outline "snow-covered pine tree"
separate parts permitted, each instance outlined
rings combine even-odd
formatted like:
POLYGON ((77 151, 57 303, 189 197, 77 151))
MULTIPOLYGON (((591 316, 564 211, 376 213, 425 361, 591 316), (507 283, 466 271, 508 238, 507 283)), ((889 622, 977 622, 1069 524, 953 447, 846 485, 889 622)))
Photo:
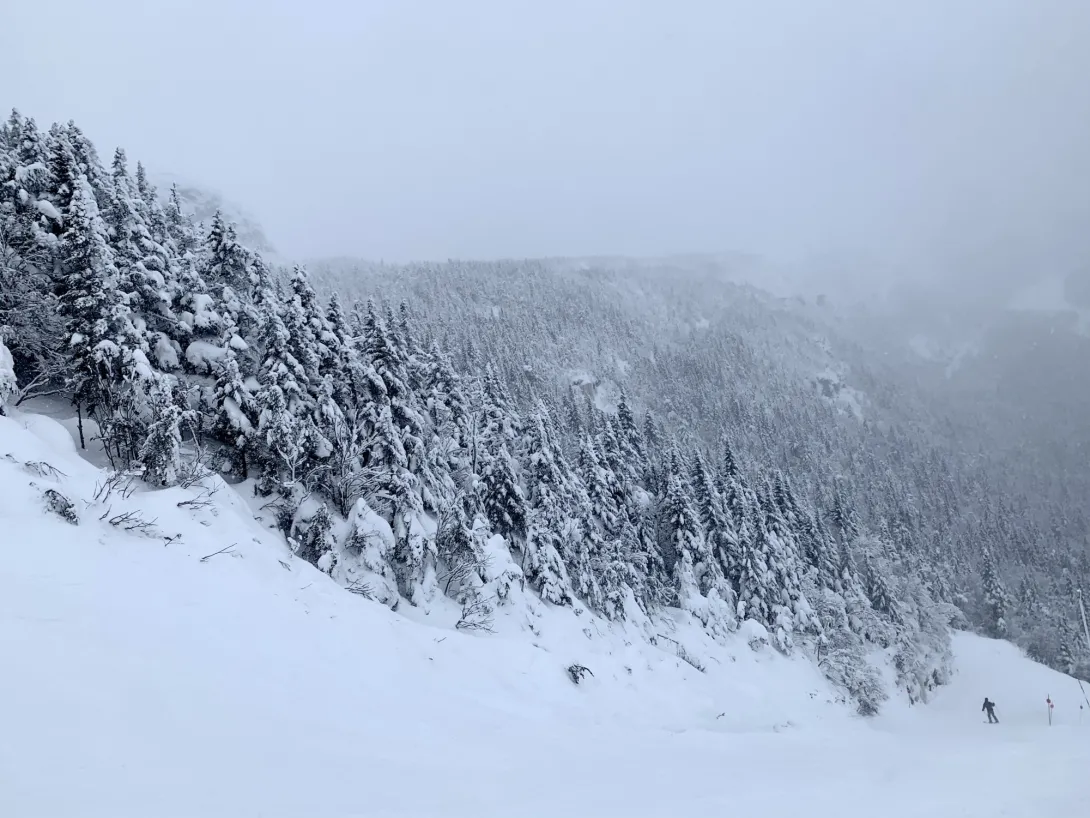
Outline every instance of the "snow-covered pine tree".
POLYGON ((424 464, 424 421, 412 391, 409 386, 406 362, 398 345, 391 337, 373 302, 369 302, 364 322, 362 342, 365 357, 378 380, 371 388, 371 398, 388 408, 407 460, 406 466, 412 474, 417 474, 424 464))
POLYGON ((301 417, 309 411, 310 403, 306 388, 307 374, 292 351, 292 339, 282 316, 282 303, 278 301, 271 291, 266 290, 262 295, 258 308, 262 330, 260 347, 263 351, 258 377, 261 389, 257 397, 259 404, 267 404, 269 399, 261 397, 263 393, 275 386, 283 397, 288 411, 301 417))
POLYGON ((366 379, 356 346, 353 341, 352 332, 338 294, 334 291, 330 296, 326 312, 325 321, 328 329, 323 341, 330 354, 322 374, 333 375, 336 400, 343 410, 351 410, 357 408, 366 392, 366 379))
POLYGON ((661 461, 664 437, 661 429, 653 414, 649 410, 645 412, 643 426, 643 464, 641 480, 651 494, 662 495, 665 491, 665 479, 663 465, 661 461))
POLYGON ((139 456, 144 466, 143 480, 157 487, 168 487, 176 484, 181 470, 181 452, 183 411, 175 398, 173 384, 160 374, 152 387, 150 405, 152 419, 145 439, 140 449, 139 456))
POLYGON ((603 562, 606 550, 606 544, 583 487, 576 481, 573 500, 574 506, 572 518, 566 523, 565 533, 570 541, 568 572, 574 594, 595 611, 606 614, 605 596, 599 583, 599 571, 607 566, 603 562))
POLYGON ((739 481, 741 477, 739 466, 729 439, 726 435, 723 435, 720 443, 721 453, 721 476, 726 484, 731 480, 739 481))
POLYGON ((109 209, 105 216, 119 276, 118 288, 125 294, 134 313, 147 327, 140 327, 144 333, 165 333, 174 322, 170 315, 167 291, 165 250, 153 240, 145 218, 146 208, 135 182, 129 174, 125 152, 120 147, 115 152, 112 169, 112 186, 109 209))
POLYGON ((199 244, 196 228, 192 220, 184 211, 177 185, 173 184, 164 209, 165 223, 168 238, 172 245, 175 255, 180 258, 188 256, 194 258, 199 244))
POLYGON ((421 473, 425 480, 424 489, 430 496, 425 498, 425 506, 439 507, 460 491, 467 504, 467 511, 476 512, 475 477, 471 470, 470 456, 467 450, 469 416, 460 378, 453 369, 448 358, 438 344, 433 341, 427 353, 420 352, 420 389, 427 429, 426 449, 428 465, 421 473))
MULTIPOLYGON (((235 227, 224 219, 222 211, 217 211, 213 217, 209 232, 205 240, 205 253, 200 273, 203 279, 213 288, 213 292, 223 300, 228 300, 224 295, 224 290, 229 288, 240 297, 251 292, 252 282, 250 275, 251 254, 238 240, 235 227)), ((171 215, 172 219, 185 217, 171 215)))
POLYGON ((322 502, 305 523, 305 530, 296 534, 297 547, 295 555, 317 567, 325 573, 331 573, 335 565, 335 539, 333 533, 334 522, 328 506, 322 502))
POLYGON ((80 173, 87 179, 95 196, 100 213, 105 213, 109 208, 111 200, 111 186, 109 178, 95 147, 82 131, 73 121, 69 120, 64 126, 54 125, 50 133, 63 137, 71 149, 80 173))
POLYGON ((622 385, 617 405, 618 441, 625 452, 626 458, 630 458, 635 462, 639 462, 642 458, 642 441, 640 431, 637 425, 628 394, 622 385))
POLYGON ((736 548, 737 535, 733 528, 731 517, 724 505, 724 501, 702 454, 697 450, 693 456, 692 485, 696 510, 705 533, 708 552, 704 560, 704 568, 700 580, 702 593, 707 594, 714 587, 724 599, 734 594, 727 578, 725 567, 730 565, 736 548))
POLYGON ((806 561, 816 572, 817 584, 821 587, 840 592, 843 587, 840 565, 839 545, 826 529, 820 515, 812 515, 806 514, 802 522, 805 547, 804 552, 806 561))
POLYGON ((896 626, 903 621, 903 612, 895 594, 892 568, 888 544, 874 538, 861 538, 851 545, 859 551, 861 560, 863 588, 874 610, 896 626))
POLYGON ((1029 621, 1036 620, 1041 611, 1040 597, 1036 584, 1029 574, 1024 574, 1020 583, 1018 594, 1018 600, 1019 611, 1022 619, 1029 621))
POLYGON ((722 507, 725 518, 725 531, 727 535, 721 540, 719 554, 722 564, 724 574, 736 589, 740 589, 740 574, 744 547, 755 538, 755 530, 751 514, 753 507, 748 501, 749 490, 740 474, 732 475, 725 471, 720 478, 723 485, 722 494, 722 507))
POLYGON ((570 498, 562 455, 553 442, 548 431, 550 424, 545 406, 540 404, 529 419, 525 447, 522 457, 527 489, 527 535, 524 542, 522 568, 533 586, 546 601, 561 605, 571 603, 571 587, 566 566, 572 562, 571 535, 571 519, 565 506, 570 498))
POLYGON ((661 515, 661 524, 663 528, 664 545, 668 547, 674 567, 674 591, 676 604, 689 611, 695 604, 693 600, 701 595, 696 574, 697 566, 703 564, 708 549, 704 533, 694 506, 688 485, 681 473, 680 456, 674 446, 670 456, 671 469, 667 478, 666 492, 662 502, 661 515))
POLYGON ((417 517, 423 510, 421 498, 421 475, 428 465, 424 444, 425 424, 415 397, 407 385, 404 364, 374 304, 369 302, 365 315, 360 320, 359 351, 363 361, 367 392, 360 419, 369 448, 364 466, 373 472, 375 491, 388 515, 395 535, 395 568, 402 593, 420 605, 433 592, 435 557, 417 531, 417 517))
POLYGON ((78 409, 97 419, 107 453, 125 463, 136 458, 144 431, 133 426, 131 393, 152 374, 124 298, 117 288, 117 272, 94 194, 85 177, 79 176, 73 181, 74 189, 64 217, 65 228, 59 246, 59 265, 63 275, 60 311, 66 322, 67 350, 73 364, 68 386, 78 409))
POLYGON ((672 596, 671 578, 667 570, 664 557, 659 547, 657 533, 657 521, 647 514, 641 514, 633 524, 635 534, 630 547, 625 553, 625 563, 628 569, 625 575, 626 584, 631 588, 643 610, 649 612, 671 603, 672 596))
POLYGON ((839 485, 834 491, 831 513, 831 519, 841 544, 848 544, 854 541, 859 535, 858 521, 854 510, 846 500, 839 485))
POLYGON ((302 432, 298 418, 290 409, 283 391, 277 383, 271 383, 262 387, 257 399, 258 415, 258 427, 264 447, 262 459, 262 472, 257 488, 260 494, 267 495, 296 482, 305 457, 301 442, 302 432))
POLYGON ((478 490, 481 508, 495 532, 504 537, 512 547, 521 549, 528 533, 526 500, 516 477, 512 458, 503 440, 497 443, 495 454, 490 454, 482 465, 478 490))
POLYGON ((291 339, 290 347, 295 358, 302 366, 309 401, 313 404, 317 399, 323 374, 328 371, 332 363, 332 352, 324 340, 329 334, 329 328, 311 284, 305 267, 298 265, 294 268, 291 278, 291 296, 284 310, 284 322, 291 339))
POLYGON ((741 495, 743 528, 739 538, 738 593, 739 618, 752 620, 774 631, 776 618, 774 613, 776 606, 782 604, 782 598, 775 584, 775 578, 769 566, 770 556, 770 546, 763 515, 758 511, 756 498, 748 490, 741 495))
POLYGON ((678 606, 692 614, 714 635, 723 636, 734 628, 733 593, 723 577, 718 559, 709 543, 694 502, 679 451, 675 444, 669 453, 666 477, 666 492, 660 507, 660 524, 673 557, 673 589, 678 606))
POLYGON ((618 533, 624 512, 618 505, 618 493, 614 486, 617 476, 601 461, 595 439, 585 435, 581 440, 577 464, 578 472, 584 487, 592 516, 606 537, 615 537, 618 533))
POLYGON ((245 343, 235 332, 234 323, 229 323, 225 329, 223 357, 220 362, 211 400, 212 415, 212 432, 215 438, 224 444, 226 457, 225 470, 244 479, 248 474, 250 454, 254 443, 253 435, 259 412, 257 401, 241 374, 236 354, 236 343, 245 343))
POLYGON ((783 650, 790 650, 793 645, 793 633, 808 628, 811 624, 809 603, 802 594, 800 572, 799 545, 795 534, 776 501, 774 486, 765 481, 758 494, 758 504, 763 516, 763 525, 759 530, 764 536, 765 561, 771 573, 778 592, 778 597, 771 610, 773 632, 778 646, 783 650))
POLYGON ((1073 615, 1064 610, 1057 617, 1056 633, 1057 635, 1058 647, 1056 659, 1061 671, 1069 675, 1074 675, 1086 650, 1080 630, 1073 622, 1073 615))
POLYGON ((1010 606, 1010 602, 1007 592, 1001 579, 991 549, 985 548, 982 555, 982 589, 984 597, 986 624, 990 636, 997 638, 1005 638, 1008 633, 1007 617, 1010 606))

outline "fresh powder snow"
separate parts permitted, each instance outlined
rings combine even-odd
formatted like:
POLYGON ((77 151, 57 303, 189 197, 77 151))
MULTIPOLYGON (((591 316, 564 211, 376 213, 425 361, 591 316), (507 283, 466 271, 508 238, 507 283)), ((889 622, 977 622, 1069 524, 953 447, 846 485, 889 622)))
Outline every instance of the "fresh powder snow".
POLYGON ((346 589, 289 551, 282 538, 258 521, 246 497, 215 479, 211 502, 201 503, 201 488, 104 492, 107 473, 79 457, 70 430, 46 416, 14 413, 0 419, 0 518, 4 530, 0 577, 1 700, 5 702, 0 760, 0 815, 21 816, 493 816, 746 814, 768 816, 1082 816, 1090 797, 1090 718, 1077 681, 1028 660, 1010 644, 957 633, 954 680, 914 707, 895 692, 876 719, 860 719, 810 661, 748 646, 745 631, 716 642, 678 611, 622 625, 530 600, 496 616, 495 635, 461 633, 413 608, 412 620, 346 589), (131 510, 153 527, 127 531, 109 520, 131 510), (988 726, 980 708, 985 695, 996 702, 1000 724, 988 726), (568 669, 575 664, 589 670, 576 685, 568 669), (1045 697, 1056 704, 1049 727, 1045 697))

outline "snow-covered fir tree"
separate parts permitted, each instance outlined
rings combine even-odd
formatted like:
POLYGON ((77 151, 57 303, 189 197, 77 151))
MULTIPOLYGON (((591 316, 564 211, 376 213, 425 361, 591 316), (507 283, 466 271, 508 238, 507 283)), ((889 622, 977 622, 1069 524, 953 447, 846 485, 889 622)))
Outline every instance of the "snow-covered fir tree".
POLYGON ((990 549, 985 548, 983 554, 982 579, 986 617, 985 624, 991 635, 1000 638, 1007 636, 1007 620, 1009 605, 1008 595, 999 575, 997 565, 990 549))

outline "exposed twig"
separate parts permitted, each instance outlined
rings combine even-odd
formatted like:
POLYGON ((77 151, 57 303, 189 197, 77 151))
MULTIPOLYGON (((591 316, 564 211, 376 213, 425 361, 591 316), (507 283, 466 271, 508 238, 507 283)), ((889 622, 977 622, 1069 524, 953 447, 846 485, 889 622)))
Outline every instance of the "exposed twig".
POLYGON ((204 487, 202 481, 213 474, 213 470, 209 467, 208 462, 213 453, 211 449, 205 449, 202 445, 203 436, 202 431, 201 416, 199 412, 188 409, 184 414, 183 419, 184 427, 188 431, 187 440, 192 444, 193 455, 183 461, 179 474, 178 485, 187 489, 197 485, 204 487))
POLYGON ((195 510, 212 506, 212 498, 218 493, 219 485, 210 488, 206 487, 202 487, 202 491, 198 493, 195 497, 180 501, 175 505, 179 508, 195 510))
POLYGON ((105 480, 96 484, 92 500, 97 503, 106 503, 115 493, 123 499, 128 499, 135 489, 132 477, 121 471, 115 470, 110 472, 105 480))
POLYGON ((199 559, 199 561, 203 563, 215 556, 226 553, 234 553, 233 549, 237 543, 232 543, 232 544, 199 559))
POLYGON ((138 533, 149 534, 153 532, 155 527, 156 519, 149 521, 145 519, 136 511, 127 511, 111 517, 107 520, 110 525, 130 533, 134 532, 138 533))
POLYGON ((44 477, 54 479, 68 477, 65 473, 45 461, 28 461, 23 464, 25 469, 39 477, 44 477))
POLYGON ((688 652, 683 645, 679 644, 677 646, 677 657, 702 673, 706 673, 706 667, 697 659, 690 654, 688 652))
POLYGON ((346 588, 349 592, 360 596, 373 601, 373 590, 369 584, 361 580, 353 580, 346 588))
POLYGON ((489 601, 478 593, 474 593, 463 605, 460 618, 456 623, 455 627, 460 630, 479 632, 493 633, 493 608, 489 601))

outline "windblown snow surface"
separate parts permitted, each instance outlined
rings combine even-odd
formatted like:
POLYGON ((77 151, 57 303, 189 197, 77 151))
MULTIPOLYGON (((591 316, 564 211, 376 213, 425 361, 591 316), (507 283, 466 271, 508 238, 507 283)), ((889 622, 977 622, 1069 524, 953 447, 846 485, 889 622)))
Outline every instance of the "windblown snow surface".
POLYGON ((1090 713, 1080 725, 1081 690, 1074 680, 1028 661, 1011 645, 960 633, 955 639, 958 673, 927 705, 912 706, 895 695, 875 720, 856 718, 810 663, 737 642, 719 646, 675 615, 611 628, 603 622, 524 599, 497 618, 495 635, 455 632, 441 606, 428 616, 403 604, 400 613, 347 592, 309 565, 292 558, 281 538, 260 524, 244 495, 224 486, 207 508, 178 508, 196 490, 145 491, 97 504, 92 499, 103 473, 77 455, 69 429, 40 415, 0 419, 0 816, 41 816, 451 816, 879 816, 1085 816, 1090 802, 1090 713), (158 537, 125 533, 99 517, 133 509, 157 519, 158 537), (81 522, 74 526, 46 508, 49 488, 72 500, 81 522), (979 709, 985 694, 996 702, 1001 724, 989 727, 979 709), (565 672, 576 661, 593 672, 577 687, 565 672), (1047 695, 1055 701, 1054 726, 1047 726, 1047 695), (705 672, 678 658, 679 643, 705 672))

